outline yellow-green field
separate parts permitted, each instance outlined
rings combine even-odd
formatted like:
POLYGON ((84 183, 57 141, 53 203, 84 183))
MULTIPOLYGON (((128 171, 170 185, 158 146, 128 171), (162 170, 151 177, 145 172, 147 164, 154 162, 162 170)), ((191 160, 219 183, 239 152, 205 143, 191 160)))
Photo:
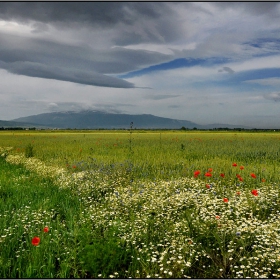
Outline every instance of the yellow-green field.
POLYGON ((0 230, 0 277, 5 278, 130 278, 275 278, 280 278, 280 191, 280 133, 165 131, 129 131, 30 131, 10 132, 4 131, 0 133, 0 222, 2 226, 0 230), (33 237, 39 237, 40 241, 32 244, 33 237))
POLYGON ((11 146, 15 148, 14 153, 22 153, 28 144, 33 144, 35 157, 49 164, 61 167, 72 166, 85 169, 87 164, 105 165, 125 163, 130 162, 137 170, 137 177, 164 178, 192 175, 193 170, 212 168, 217 172, 225 172, 227 167, 235 161, 244 166, 248 172, 257 172, 259 176, 274 181, 279 179, 280 147, 280 133, 252 133, 244 132, 240 133, 224 132, 156 132, 142 131, 138 132, 120 131, 69 132, 2 132, 0 136, 1 146, 11 146))

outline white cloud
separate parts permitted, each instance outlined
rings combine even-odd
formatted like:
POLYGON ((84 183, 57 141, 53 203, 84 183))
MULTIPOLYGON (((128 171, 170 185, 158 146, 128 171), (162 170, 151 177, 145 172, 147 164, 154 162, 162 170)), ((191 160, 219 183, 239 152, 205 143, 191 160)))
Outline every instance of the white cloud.
POLYGON ((261 79, 257 79, 244 81, 247 83, 258 84, 268 86, 278 86, 279 88, 280 84, 280 78, 265 78, 261 79))
POLYGON ((258 69, 273 68, 279 68, 280 62, 280 55, 272 55, 270 56, 262 57, 258 57, 247 59, 243 61, 239 62, 229 63, 229 66, 233 68, 234 70, 239 71, 254 70, 258 69))

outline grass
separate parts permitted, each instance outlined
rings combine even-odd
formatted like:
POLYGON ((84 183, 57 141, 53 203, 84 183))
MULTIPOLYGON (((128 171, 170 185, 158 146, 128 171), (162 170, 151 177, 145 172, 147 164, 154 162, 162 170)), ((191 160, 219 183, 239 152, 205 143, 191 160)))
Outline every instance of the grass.
POLYGON ((242 163, 246 169, 268 177, 267 179, 273 181, 279 180, 280 149, 279 144, 280 138, 279 133, 269 133, 229 132, 225 133, 216 132, 137 132, 126 131, 116 132, 100 131, 79 133, 55 132, 0 132, 1 146, 11 146, 15 148, 14 152, 20 153, 25 152, 27 146, 31 144, 36 157, 48 164, 60 167, 71 167, 76 166, 78 170, 95 167, 126 165, 133 169, 133 177, 150 179, 159 178, 163 179, 178 178, 185 176, 192 176, 193 170, 198 169, 206 170, 211 167, 220 172, 232 162, 242 163))
POLYGON ((279 177, 279 133, 216 133, 170 132, 138 133, 134 132, 115 133, 101 132, 89 133, 4 133, 0 135, 1 146, 11 146, 11 150, 0 148, 0 222, 2 226, 0 230, 0 274, 1 278, 184 278, 280 278, 279 212, 280 208, 279 177), (38 247, 31 244, 34 236, 41 238, 38 247), (194 172, 200 170, 199 176, 194 177, 194 172), (26 153, 26 146, 32 153, 26 153), (44 232, 46 226, 49 230, 44 232))
MULTIPOLYGON (((72 274, 67 271, 73 262, 71 258, 76 252, 77 237, 76 234, 81 204, 78 197, 73 197, 71 192, 67 189, 60 190, 49 179, 41 177, 25 169, 24 167, 7 164, 1 157, 0 162, 1 169, 0 186, 0 205, 1 213, 0 217, 1 229, 0 228, 1 251, 0 255, 1 263, 0 278, 48 278, 68 276, 72 274), (41 242, 39 246, 35 247, 31 245, 31 239, 35 236, 41 237, 41 242), (43 232, 44 226, 48 226, 50 230, 48 234, 43 232), (71 250, 71 257, 66 253, 71 250), (67 242, 63 242, 66 238, 67 242)), ((71 276, 75 277, 75 273, 71 276)))

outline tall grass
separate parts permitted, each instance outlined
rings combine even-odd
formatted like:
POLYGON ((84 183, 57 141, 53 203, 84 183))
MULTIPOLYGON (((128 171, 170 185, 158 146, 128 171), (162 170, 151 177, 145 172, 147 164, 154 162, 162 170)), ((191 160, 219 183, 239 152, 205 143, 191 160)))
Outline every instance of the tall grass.
POLYGON ((193 170, 198 169, 207 170, 210 166, 218 172, 224 172, 231 162, 237 162, 246 166, 246 170, 261 174, 268 180, 274 182, 279 181, 280 167, 280 137, 279 133, 255 133, 241 132, 237 133, 199 132, 139 132, 131 130, 129 131, 115 132, 105 131, 99 132, 75 133, 47 132, 43 133, 37 132, 26 132, 10 133, 4 132, 0 134, 0 140, 3 146, 14 146, 14 153, 24 152, 27 145, 31 144, 36 152, 36 157, 47 163, 61 167, 67 167, 71 169, 74 165, 79 170, 92 167, 99 168, 112 166, 119 167, 125 165, 132 169, 134 177, 144 179, 163 178, 161 179, 178 178, 185 176, 192 176, 193 170))
POLYGON ((1 278, 48 278, 72 276, 79 276, 75 271, 75 260, 72 259, 78 249, 75 245, 79 242, 77 239, 77 231, 81 204, 78 197, 73 197, 72 193, 67 189, 61 190, 48 179, 28 171, 23 166, 14 166, 5 162, 3 158, 0 158, 1 173, 0 178, 0 224, 1 222, 0 235, 1 248, 0 255, 1 264, 0 275, 1 278), (36 236, 40 237, 41 242, 37 248, 31 244, 31 239, 36 236), (47 225, 49 232, 44 234, 43 230, 47 225))
POLYGON ((157 278, 274 278, 280 278, 279 207, 280 203, 279 180, 279 134, 213 133, 137 133, 133 131, 132 135, 128 133, 87 133, 66 134, 60 133, 0 134, 1 144, 15 147, 9 151, 0 150, 0 222, 2 226, 0 230, 0 277, 5 278, 157 278), (34 147, 36 158, 24 156, 25 148, 29 143, 34 147), (31 245, 34 236, 41 238, 38 246, 31 245), (130 144, 134 152, 129 154, 130 144))

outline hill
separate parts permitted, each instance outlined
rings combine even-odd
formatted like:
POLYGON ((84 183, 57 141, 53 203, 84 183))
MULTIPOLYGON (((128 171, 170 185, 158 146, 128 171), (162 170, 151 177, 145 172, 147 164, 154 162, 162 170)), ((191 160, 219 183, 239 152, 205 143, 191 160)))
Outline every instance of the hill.
MULTIPOLYGON (((231 129, 238 128, 250 129, 251 128, 238 125, 218 124, 212 124, 202 125, 186 120, 180 120, 155 116, 150 114, 139 114, 139 115, 111 113, 100 111, 84 110, 86 111, 74 112, 76 111, 46 113, 24 117, 18 118, 11 121, 4 121, 6 126, 18 126, 42 128, 77 129, 126 129, 130 127, 130 123, 133 122, 133 127, 139 129, 179 129, 183 127, 187 129, 191 129, 195 128, 200 129, 227 128, 231 129)), ((0 128, 1 126, 1 120, 0 122, 0 128)))
POLYGON ((189 121, 158 117, 153 115, 147 114, 137 115, 108 113, 100 111, 92 111, 86 110, 88 111, 72 112, 74 111, 66 112, 61 112, 47 113, 14 119, 13 121, 21 123, 29 123, 35 125, 41 125, 54 128, 89 129, 112 129, 129 128, 131 122, 133 122, 133 127, 144 129, 156 129, 160 128, 165 129, 178 129, 182 127, 193 129, 194 127, 201 128, 201 126, 195 123, 189 121))

